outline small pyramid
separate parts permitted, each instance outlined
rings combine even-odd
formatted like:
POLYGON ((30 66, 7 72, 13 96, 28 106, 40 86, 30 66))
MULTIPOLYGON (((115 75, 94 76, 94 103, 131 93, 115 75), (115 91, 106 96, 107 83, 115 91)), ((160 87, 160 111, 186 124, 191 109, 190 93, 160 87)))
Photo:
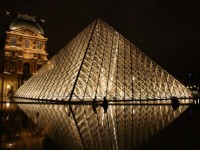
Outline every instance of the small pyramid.
POLYGON ((78 101, 91 101, 95 98, 102 101, 105 96, 108 101, 129 100, 171 99, 171 97, 186 98, 191 97, 191 92, 184 86, 135 46, 101 19, 96 19, 73 39, 50 60, 35 74, 23 85, 18 89, 13 97, 51 100, 78 101))

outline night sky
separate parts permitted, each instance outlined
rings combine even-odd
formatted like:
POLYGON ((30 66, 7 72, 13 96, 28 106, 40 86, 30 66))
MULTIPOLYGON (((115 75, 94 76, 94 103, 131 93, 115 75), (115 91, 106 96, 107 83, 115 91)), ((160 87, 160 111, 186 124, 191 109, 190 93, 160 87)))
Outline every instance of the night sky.
POLYGON ((138 0, 123 1, 111 0, 92 0, 88 1, 62 0, 53 1, 41 0, 0 0, 0 36, 5 32, 6 18, 5 12, 10 10, 11 18, 16 16, 17 12, 30 15, 35 16, 39 19, 44 19, 45 23, 43 27, 45 35, 48 39, 47 50, 49 52, 56 53, 70 41, 75 36, 96 18, 101 18, 140 49, 151 58, 174 76, 183 76, 187 73, 199 73, 200 63, 199 64, 200 51, 200 1, 182 0, 179 1, 175 0, 158 1, 152 0, 153 1, 148 0, 144 1, 138 0))

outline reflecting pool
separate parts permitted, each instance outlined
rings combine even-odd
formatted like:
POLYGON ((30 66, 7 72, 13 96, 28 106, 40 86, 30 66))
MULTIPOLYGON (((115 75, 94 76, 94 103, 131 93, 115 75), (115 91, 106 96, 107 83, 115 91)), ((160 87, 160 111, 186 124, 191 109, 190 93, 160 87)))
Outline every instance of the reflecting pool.
POLYGON ((101 104, 88 104, 90 103, 82 104, 61 104, 46 102, 40 102, 32 100, 18 99, 16 103, 4 103, 0 105, 0 121, 1 125, 0 127, 1 149, 25 149, 42 150, 47 149, 82 150, 80 149, 89 150, 126 150, 141 149, 150 139, 158 134, 165 127, 183 112, 188 106, 186 105, 180 105, 175 111, 170 104, 142 104, 122 103, 118 104, 112 103, 108 105, 107 109, 101 104))

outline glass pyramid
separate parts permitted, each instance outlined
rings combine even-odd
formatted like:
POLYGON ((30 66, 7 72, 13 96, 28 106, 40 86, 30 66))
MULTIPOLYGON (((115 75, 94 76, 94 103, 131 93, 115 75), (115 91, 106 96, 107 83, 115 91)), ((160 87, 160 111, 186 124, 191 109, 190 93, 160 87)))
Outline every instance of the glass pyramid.
POLYGON ((95 98, 102 101, 105 96, 109 101, 128 100, 138 100, 161 99, 169 99, 173 96, 180 98, 187 98, 191 96, 190 91, 163 69, 130 42, 101 19, 97 19, 93 22, 81 32, 70 42, 62 49, 44 66, 16 91, 14 97, 52 100, 75 101, 91 101, 95 98))

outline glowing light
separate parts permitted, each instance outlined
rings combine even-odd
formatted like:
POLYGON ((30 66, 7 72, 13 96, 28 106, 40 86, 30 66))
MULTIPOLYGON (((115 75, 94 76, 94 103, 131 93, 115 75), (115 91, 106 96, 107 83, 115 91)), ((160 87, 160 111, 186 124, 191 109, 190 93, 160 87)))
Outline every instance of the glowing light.
POLYGON ((7 147, 10 148, 8 149, 14 148, 13 144, 11 143, 9 143, 7 147))
POLYGON ((11 87, 8 83, 7 88, 7 89, 11 89, 11 87))
POLYGON ((104 113, 102 108, 102 115, 103 113, 102 118, 102 127, 104 123, 104 113))
POLYGON ((6 104, 7 109, 10 105, 10 103, 6 103, 6 104))

